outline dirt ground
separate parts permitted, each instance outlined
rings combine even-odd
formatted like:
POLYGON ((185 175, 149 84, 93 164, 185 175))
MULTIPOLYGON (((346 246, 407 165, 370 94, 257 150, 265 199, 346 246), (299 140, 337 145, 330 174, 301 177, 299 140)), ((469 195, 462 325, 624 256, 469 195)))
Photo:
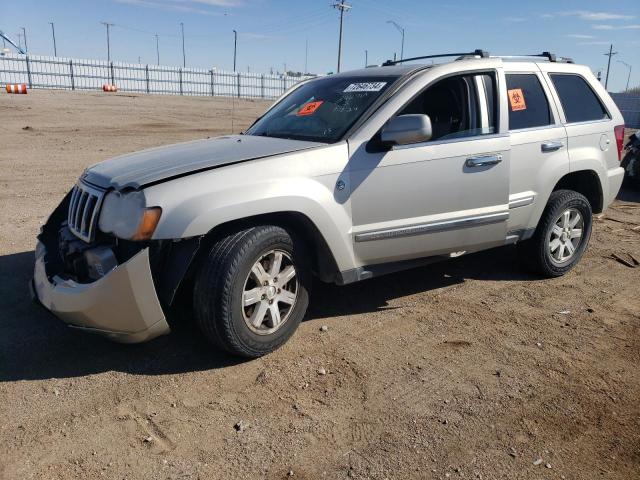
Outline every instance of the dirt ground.
MULTIPOLYGON (((596 221, 589 251, 575 270, 563 278, 543 281, 520 270, 513 248, 503 248, 349 286, 315 285, 307 318, 291 341, 277 352, 259 360, 240 362, 212 350, 191 326, 144 345, 124 346, 71 330, 30 301, 27 286, 32 272, 34 240, 40 225, 86 166, 114 155, 156 145, 226 133, 231 129, 231 100, 221 99, 113 94, 32 91, 27 95, 0 95, 0 331, 0 479, 228 479, 232 478, 367 479, 403 478, 562 479, 640 479, 640 271, 619 263, 610 256, 627 252, 640 259, 640 192, 624 188, 614 206, 596 221), (244 430, 233 428, 241 420, 244 430)), ((266 105, 255 101, 235 104, 235 130, 246 126, 266 105)))

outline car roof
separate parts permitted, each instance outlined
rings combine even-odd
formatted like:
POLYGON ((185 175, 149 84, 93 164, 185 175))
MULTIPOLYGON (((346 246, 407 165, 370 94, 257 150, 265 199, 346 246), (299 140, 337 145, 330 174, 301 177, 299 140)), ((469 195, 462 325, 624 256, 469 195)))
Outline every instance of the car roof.
POLYGON ((346 78, 351 77, 364 77, 368 76, 373 77, 401 77, 414 71, 430 67, 430 65, 419 65, 414 64, 410 65, 379 66, 373 66, 359 69, 346 71, 333 75, 346 78))

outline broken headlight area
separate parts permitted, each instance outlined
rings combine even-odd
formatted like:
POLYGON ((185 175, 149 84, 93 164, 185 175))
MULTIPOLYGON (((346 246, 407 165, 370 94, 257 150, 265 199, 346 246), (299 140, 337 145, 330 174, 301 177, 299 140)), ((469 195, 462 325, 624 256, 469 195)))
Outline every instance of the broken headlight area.
POLYGON ((103 277, 119 265, 127 261, 144 248, 148 246, 148 242, 137 242, 120 240, 113 236, 99 232, 94 241, 88 243, 76 236, 69 227, 67 217, 71 194, 68 194, 52 214, 42 229, 38 238, 46 247, 45 265, 48 277, 56 275, 62 278, 72 279, 79 283, 91 283, 103 277))

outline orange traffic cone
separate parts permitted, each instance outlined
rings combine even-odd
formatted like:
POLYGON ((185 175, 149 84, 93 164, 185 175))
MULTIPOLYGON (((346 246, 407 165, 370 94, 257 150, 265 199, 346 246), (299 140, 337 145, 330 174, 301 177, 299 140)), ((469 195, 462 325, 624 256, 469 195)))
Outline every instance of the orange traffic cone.
POLYGON ((20 94, 27 94, 27 86, 24 84, 8 84, 7 86, 6 84, 6 89, 7 93, 20 94))

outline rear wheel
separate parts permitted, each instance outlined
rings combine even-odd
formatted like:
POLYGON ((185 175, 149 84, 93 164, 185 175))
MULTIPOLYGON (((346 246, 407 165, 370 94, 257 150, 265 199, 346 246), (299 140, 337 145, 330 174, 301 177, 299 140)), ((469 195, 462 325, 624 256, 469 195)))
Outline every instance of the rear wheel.
POLYGON ((573 268, 582 256, 589 242, 592 225, 592 212, 588 200, 580 193, 568 190, 559 190, 552 193, 533 237, 519 245, 519 252, 522 259, 530 269, 545 276, 554 277, 563 275, 573 268))
POLYGON ((257 226, 230 235, 215 243, 197 275, 194 290, 194 306, 196 321, 203 332, 214 344, 235 355, 253 358, 267 354, 284 344, 296 330, 307 309, 310 280, 310 271, 303 245, 282 228, 275 226, 257 226))

